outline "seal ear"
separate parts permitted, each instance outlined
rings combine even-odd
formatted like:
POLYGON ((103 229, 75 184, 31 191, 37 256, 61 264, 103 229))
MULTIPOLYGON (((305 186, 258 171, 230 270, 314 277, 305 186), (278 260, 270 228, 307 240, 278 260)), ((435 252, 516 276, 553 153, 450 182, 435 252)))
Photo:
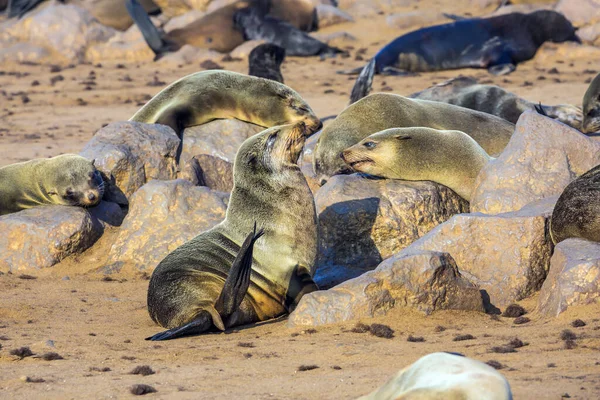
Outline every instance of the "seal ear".
POLYGON ((412 137, 407 135, 403 135, 401 134, 399 135, 394 135, 395 139, 400 140, 405 140, 412 139, 412 137))
POLYGON ((95 160, 94 158, 91 162, 92 166, 96 167, 95 166, 95 160))

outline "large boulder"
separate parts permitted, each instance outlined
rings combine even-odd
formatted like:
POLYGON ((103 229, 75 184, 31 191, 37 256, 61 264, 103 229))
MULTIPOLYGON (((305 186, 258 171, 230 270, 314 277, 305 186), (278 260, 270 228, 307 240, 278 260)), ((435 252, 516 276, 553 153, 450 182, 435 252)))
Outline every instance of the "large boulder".
POLYGON ((580 26, 600 21, 600 1, 596 0, 560 0, 556 5, 555 10, 563 14, 576 26, 580 26))
POLYGON ((317 193, 315 198, 319 227, 319 246, 316 281, 320 286, 329 287, 374 268, 382 261, 403 249, 438 225, 457 213, 468 212, 468 203, 443 185, 430 182, 414 182, 395 180, 382 180, 366 179, 357 174, 332 177, 317 193))
POLYGON ((130 63, 137 62, 150 62, 154 59, 155 55, 143 37, 137 25, 133 25, 124 32, 119 32, 106 41, 100 42, 90 46, 86 51, 85 58, 88 61, 93 63, 110 61, 115 62, 126 62, 130 63))
POLYGON ((599 23, 593 24, 580 29, 577 31, 577 35, 581 38, 583 42, 597 46, 600 45, 600 21, 599 23))
POLYGON ((455 262, 449 254, 429 251, 417 251, 410 254, 401 253, 384 261, 373 271, 368 272, 357 278, 345 282, 329 290, 319 291, 305 295, 289 318, 288 326, 308 325, 313 326, 317 325, 335 323, 386 314, 391 309, 398 307, 410 308, 429 314, 434 311, 444 309, 484 311, 482 296, 478 288, 472 284, 459 273, 455 262))
POLYGON ((515 131, 507 146, 500 156, 486 165, 477 177, 470 204, 471 211, 495 214, 518 210, 527 204, 554 195, 559 195, 568 184, 577 177, 600 163, 600 142, 562 123, 540 115, 533 111, 525 111, 518 120, 515 131))
POLYGON ((580 239, 567 239, 557 244, 551 260, 550 271, 542 287, 538 302, 538 310, 541 314, 549 316, 556 316, 568 309, 570 306, 586 304, 600 301, 600 244, 580 239))
POLYGON ((147 182, 154 179, 168 180, 176 178, 177 167, 176 160, 176 154, 180 141, 174 131, 169 126, 154 124, 147 124, 135 122, 117 122, 108 125, 97 132, 79 154, 94 161, 96 168, 102 172, 106 183, 104 199, 124 205, 128 204, 128 198, 139 188, 147 182))
POLYGON ((205 11, 211 3, 220 0, 153 0, 160 8, 163 14, 168 17, 173 17, 184 14, 193 10, 205 11))
POLYGON ((119 206, 114 203, 101 202, 97 207, 86 209, 79 207, 53 205, 36 207, 0 217, 0 271, 23 272, 33 271, 53 266, 69 255, 81 253, 91 246, 102 234, 106 226, 119 226, 124 216, 119 206))
POLYGON ((496 312, 496 308, 505 306, 529 296, 539 290, 545 279, 549 268, 552 244, 548 231, 548 222, 557 198, 556 196, 528 205, 519 211, 495 215, 489 215, 478 213, 457 215, 434 229, 403 251, 407 254, 425 250, 449 253, 456 262, 462 275, 478 286, 487 293, 486 305, 489 311, 496 312))
POLYGON ((388 14, 394 11, 396 7, 408 7, 412 5, 418 4, 418 2, 414 0, 396 0, 392 1, 386 0, 338 0, 338 7, 352 16, 356 18, 362 18, 374 16, 380 14, 388 14))
POLYGON ((131 198, 130 208, 117 237, 110 250, 105 272, 110 273, 119 272, 125 269, 129 271, 146 271, 151 272, 164 257, 181 245, 222 221, 225 217, 228 199, 228 194, 211 190, 205 187, 198 187, 185 180, 164 181, 154 180, 141 187, 131 198))

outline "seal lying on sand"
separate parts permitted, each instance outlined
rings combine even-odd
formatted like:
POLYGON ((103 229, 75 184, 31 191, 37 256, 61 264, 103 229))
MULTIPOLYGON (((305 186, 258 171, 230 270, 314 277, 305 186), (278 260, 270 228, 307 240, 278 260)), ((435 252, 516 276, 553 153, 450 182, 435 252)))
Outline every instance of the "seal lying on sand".
POLYGON ((317 227, 314 200, 305 178, 297 164, 306 136, 304 123, 274 127, 247 139, 237 153, 234 165, 234 185, 224 221, 181 246, 167 256, 153 272, 148 291, 148 310, 153 320, 168 330, 147 339, 162 340, 204 332, 216 327, 221 330, 237 325, 262 321, 282 315, 293 310, 302 296, 318 289, 312 279, 317 251, 317 227))
POLYGON ((489 154, 494 156, 500 153, 507 144, 514 131, 514 124, 492 115, 449 104, 408 98, 391 94, 375 93, 349 106, 324 128, 319 138, 314 151, 313 165, 316 176, 323 183, 329 176, 351 172, 341 158, 342 151, 372 134, 386 129, 400 127, 427 127, 443 130, 459 130, 470 136, 489 154))
POLYGON ((360 400, 484 400, 512 400, 512 394, 510 386, 506 378, 489 365, 457 354, 439 352, 425 355, 411 365, 401 370, 385 384, 380 388, 368 395, 358 399, 360 400))
POLYGON ((48 159, 36 159, 29 161, 10 165, 0 168, 0 215, 12 213, 39 205, 66 205, 88 207, 95 206, 101 201, 104 191, 104 183, 99 171, 97 171, 92 162, 83 157, 73 154, 65 154, 48 159))
POLYGON ((285 49, 270 43, 263 43, 252 50, 249 55, 249 70, 248 75, 269 79, 282 83, 284 83, 284 79, 281 72, 280 68, 285 56, 285 49))
POLYGON ((399 74, 410 72, 420 72, 470 67, 475 68, 487 68, 489 72, 495 75, 507 74, 515 70, 517 63, 531 59, 543 43, 547 41, 557 42, 572 41, 580 42, 571 23, 560 13, 548 10, 541 10, 528 14, 514 13, 486 18, 474 18, 461 20, 451 23, 419 29, 399 37, 380 50, 362 70, 352 90, 351 103, 367 95, 370 90, 373 77, 376 73, 399 74))
POLYGON ((600 242, 600 165, 593 168, 570 183, 564 190, 557 201, 552 214, 550 225, 550 230, 552 241, 556 244, 568 238, 581 238, 596 242, 600 242))
POLYGON ((354 145, 343 151, 342 158, 353 170, 382 178, 417 181, 426 180, 436 182, 447 186, 467 201, 470 201, 471 193, 475 185, 475 180, 480 171, 492 158, 479 146, 475 140, 464 133, 459 131, 446 131, 420 127, 392 128, 371 135, 354 145))
POLYGON ((598 74, 592 81, 585 94, 583 100, 583 117, 582 132, 587 133, 593 133, 600 132, 600 74, 598 74))
MULTIPOLYGON (((443 102, 460 106, 498 116, 512 123, 516 123, 520 115, 527 110, 534 110, 536 104, 520 97, 498 86, 479 84, 474 78, 460 76, 446 81, 419 92, 409 95, 409 98, 443 102)), ((559 105, 555 106, 541 105, 546 115, 569 125, 577 129, 581 129, 583 116, 581 108, 571 105, 559 105)))

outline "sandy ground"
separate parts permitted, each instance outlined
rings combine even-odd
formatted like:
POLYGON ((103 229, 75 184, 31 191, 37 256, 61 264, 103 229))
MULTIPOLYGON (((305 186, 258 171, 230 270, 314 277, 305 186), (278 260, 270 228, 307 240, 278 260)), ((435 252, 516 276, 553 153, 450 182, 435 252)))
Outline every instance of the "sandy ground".
MULTIPOLYGON (((354 323, 317 328, 315 332, 287 328, 285 319, 228 332, 159 343, 145 342, 143 338, 160 330, 151 322, 145 307, 147 276, 116 277, 117 281, 104 281, 94 270, 101 265, 112 236, 110 231, 90 252, 67 260, 50 270, 35 273, 37 280, 6 274, 0 276, 0 398, 129 398, 132 384, 147 383, 159 391, 149 398, 350 399, 367 393, 384 383, 390 375, 423 355, 436 351, 457 351, 483 361, 495 360, 506 366, 501 370, 510 380, 516 399, 600 398, 600 304, 575 308, 555 319, 544 319, 535 314, 536 298, 522 301, 532 322, 515 326, 511 319, 466 312, 439 312, 427 317, 398 309, 369 322, 385 323, 396 331, 392 340, 351 332, 354 323), (30 356, 21 360, 8 351, 27 345, 37 355, 55 351, 65 360, 48 361, 30 356), (513 353, 499 354, 489 350, 516 337, 529 344, 513 353), (566 328, 578 335, 574 349, 565 349, 559 334, 566 328), (137 365, 148 365, 157 373, 146 376, 128 374, 137 365), (474 340, 452 341, 457 334, 475 335, 474 340), (569 325, 578 317, 588 324, 575 329, 569 325), (424 342, 407 342, 408 335, 424 337, 424 342), (300 372, 302 365, 315 365, 319 368, 300 372), (44 382, 23 382, 24 376, 44 382)), ((127 119, 149 98, 171 81, 200 69, 197 64, 168 69, 151 64, 106 65, 81 65, 52 72, 50 66, 0 65, 0 165, 69 152, 78 152, 100 127, 108 123, 127 119), (164 84, 152 86, 155 77, 164 84)), ((493 77, 484 70, 462 70, 423 74, 415 77, 375 77, 374 89, 407 95, 462 73, 504 87, 528 99, 549 104, 570 103, 579 105, 587 86, 585 80, 594 76, 597 60, 581 59, 544 64, 535 60, 519 65, 516 72, 506 77, 493 77), (559 73, 548 72, 555 67, 559 73)), ((366 48, 365 60, 402 31, 387 27, 384 15, 330 27, 323 32, 348 31, 358 39, 343 45, 352 46, 350 58, 330 60, 287 58, 282 69, 287 84, 301 93, 320 117, 338 113, 345 107, 354 78, 336 74, 336 70, 353 68, 365 62, 354 59, 358 49, 366 48)), ((456 13, 474 12, 466 7, 467 2, 425 1, 423 6, 456 13)), ((228 70, 247 72, 246 62, 219 62, 228 70)))

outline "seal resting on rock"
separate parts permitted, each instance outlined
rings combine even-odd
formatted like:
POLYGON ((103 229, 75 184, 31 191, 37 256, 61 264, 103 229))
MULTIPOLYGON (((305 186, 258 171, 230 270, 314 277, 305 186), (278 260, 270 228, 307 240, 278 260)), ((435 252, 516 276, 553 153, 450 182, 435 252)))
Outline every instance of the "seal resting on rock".
POLYGON ((101 201, 104 191, 104 183, 99 171, 94 166, 93 162, 83 157, 73 154, 66 154, 47 159, 37 159, 5 166, 0 168, 0 215, 12 213, 40 205, 63 205, 87 207, 95 206, 101 201))
POLYGON ((357 144, 343 151, 342 158, 353 170, 375 176, 390 179, 398 179, 416 181, 427 180, 442 184, 450 188, 465 200, 470 201, 471 193, 474 188, 476 178, 480 171, 492 158, 479 146, 475 140, 464 133, 459 131, 444 131, 421 127, 393 128, 382 131, 369 136, 357 144))
POLYGON ((456 353, 437 352, 423 356, 411 365, 401 370, 380 388, 368 395, 359 398, 358 400, 480 400, 512 400, 512 391, 506 378, 492 367, 479 361, 468 358, 456 353))
POLYGON ((304 122, 293 125, 273 127, 247 139, 238 150, 234 165, 234 184, 224 221, 181 246, 165 257, 153 272, 148 291, 148 310, 153 321, 168 329, 147 339, 162 340, 200 333, 216 328, 223 330, 233 326, 267 320, 292 311, 302 296, 318 289, 312 279, 317 251, 317 227, 314 200, 305 178, 297 164, 306 136, 304 122))
POLYGON ((551 217, 550 230, 552 241, 556 244, 568 238, 580 238, 596 242, 600 242, 600 164, 585 173, 566 186, 556 203, 551 217))

